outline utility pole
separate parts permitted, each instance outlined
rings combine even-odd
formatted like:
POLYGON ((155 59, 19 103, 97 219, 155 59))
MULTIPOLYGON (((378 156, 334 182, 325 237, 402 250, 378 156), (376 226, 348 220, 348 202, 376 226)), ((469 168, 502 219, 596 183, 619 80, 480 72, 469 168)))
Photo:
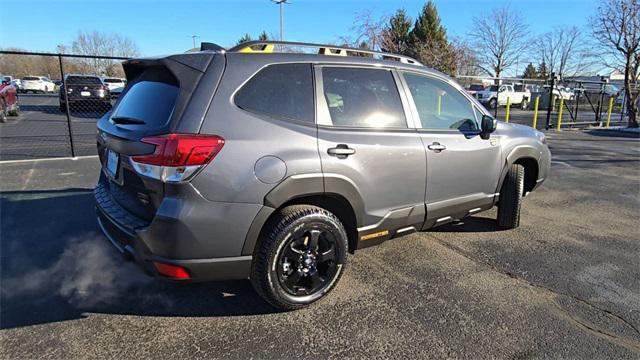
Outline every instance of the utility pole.
POLYGON ((279 5, 280 21, 280 41, 284 41, 283 30, 283 5, 286 4, 290 4, 288 1, 290 0, 270 0, 274 3, 279 5))
POLYGON ((196 48, 196 38, 201 37, 197 35, 191 35, 190 37, 192 38, 193 46, 193 48, 196 48))

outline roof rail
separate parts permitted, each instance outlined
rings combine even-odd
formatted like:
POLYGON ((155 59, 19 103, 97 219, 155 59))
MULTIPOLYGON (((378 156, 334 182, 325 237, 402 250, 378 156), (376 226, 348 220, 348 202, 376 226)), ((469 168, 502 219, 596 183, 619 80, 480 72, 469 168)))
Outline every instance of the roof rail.
MULTIPOLYGON (((273 53, 276 48, 282 48, 286 47, 290 50, 297 48, 317 48, 317 54, 333 56, 357 56, 370 55, 373 57, 378 57, 385 59, 395 60, 402 63, 422 66, 422 64, 416 60, 407 56, 395 54, 348 47, 322 44, 298 42, 272 41, 251 41, 240 44, 233 47, 227 51, 232 52, 273 53)), ((303 52, 301 51, 289 51, 292 52, 303 52)))

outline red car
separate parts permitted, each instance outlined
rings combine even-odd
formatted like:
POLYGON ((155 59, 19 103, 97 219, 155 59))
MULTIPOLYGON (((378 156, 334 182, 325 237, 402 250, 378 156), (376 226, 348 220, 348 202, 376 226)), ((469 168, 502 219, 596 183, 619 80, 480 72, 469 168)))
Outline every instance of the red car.
POLYGON ((19 109, 17 95, 17 90, 10 82, 3 79, 2 83, 0 85, 0 122, 5 122, 8 115, 9 116, 17 116, 19 113, 19 109))

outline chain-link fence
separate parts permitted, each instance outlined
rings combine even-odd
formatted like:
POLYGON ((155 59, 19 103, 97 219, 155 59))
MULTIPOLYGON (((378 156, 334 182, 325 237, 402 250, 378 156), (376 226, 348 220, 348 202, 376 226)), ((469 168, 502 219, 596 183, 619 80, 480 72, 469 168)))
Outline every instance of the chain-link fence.
MULTIPOLYGON (((0 89, 0 104, 7 115, 6 120, 0 123, 0 161, 57 157, 96 155, 96 123, 113 105, 126 83, 121 63, 125 58, 118 57, 0 51, 0 72, 4 88, 0 89), (17 94, 17 100, 6 94, 12 91, 17 94)), ((596 77, 579 77, 557 80, 552 77, 544 79, 500 78, 461 76, 456 79, 471 94, 500 119, 535 127, 539 129, 590 125, 603 126, 626 125, 625 106, 626 101, 621 80, 596 77)), ((637 92, 640 87, 636 83, 632 91, 637 92)))
POLYGON ((116 57, 0 51, 0 72, 3 82, 1 94, 16 92, 17 106, 13 106, 11 98, 0 97, 3 107, 11 107, 15 111, 7 111, 4 122, 0 123, 0 160, 16 160, 55 157, 96 155, 96 121, 109 111, 125 85, 124 73, 120 62, 127 58, 116 57))
MULTIPOLYGON (((584 126, 610 126, 626 124, 625 107, 625 99, 622 81, 618 80, 600 77, 578 77, 559 80, 552 77, 544 79, 501 78, 465 76, 457 78, 463 87, 495 115, 498 119, 527 125, 534 126, 539 129, 552 128, 560 128, 584 126)), ((638 91, 639 86, 635 84, 632 91, 638 91)))

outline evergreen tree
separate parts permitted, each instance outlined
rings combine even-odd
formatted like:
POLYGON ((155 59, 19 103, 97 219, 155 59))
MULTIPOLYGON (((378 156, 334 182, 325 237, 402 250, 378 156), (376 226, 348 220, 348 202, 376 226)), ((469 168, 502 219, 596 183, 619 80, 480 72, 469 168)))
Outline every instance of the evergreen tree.
POLYGON ((419 43, 428 40, 432 40, 438 42, 446 43, 446 31, 440 22, 440 18, 437 12, 435 5, 432 0, 429 0, 424 6, 420 15, 416 20, 413 30, 411 31, 412 43, 419 43))
POLYGON ((437 10, 432 0, 429 0, 423 8, 421 13, 416 20, 414 27, 411 31, 410 36, 410 46, 409 53, 420 60, 425 65, 436 69, 451 75, 455 75, 456 69, 456 50, 447 40, 445 28, 441 25, 437 10))
POLYGON ((543 61, 539 64, 537 72, 538 78, 547 79, 545 78, 549 77, 548 70, 546 64, 543 59, 543 61))
POLYGON ((253 40, 249 33, 245 33, 245 35, 244 35, 238 40, 236 44, 240 44, 251 41, 253 40))
POLYGON ((259 35, 258 40, 262 41, 266 41, 269 40, 269 37, 267 33, 263 30, 261 34, 259 35))
POLYGON ((527 66, 522 77, 526 79, 533 79, 538 77, 538 74, 536 69, 534 65, 530 62, 527 66))
POLYGON ((381 47, 383 51, 405 55, 409 53, 411 37, 410 33, 412 25, 411 20, 407 15, 405 9, 399 9, 389 20, 389 22, 382 32, 381 47))

